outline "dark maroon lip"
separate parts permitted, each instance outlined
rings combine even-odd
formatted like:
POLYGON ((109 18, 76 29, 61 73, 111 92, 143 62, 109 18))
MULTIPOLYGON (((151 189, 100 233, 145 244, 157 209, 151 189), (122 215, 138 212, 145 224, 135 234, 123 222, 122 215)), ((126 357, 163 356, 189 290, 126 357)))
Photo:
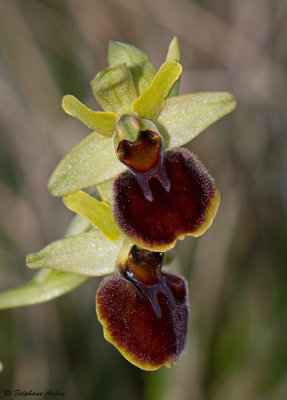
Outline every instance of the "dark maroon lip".
POLYGON ((208 173, 203 166, 192 153, 184 149, 172 149, 164 152, 163 165, 170 184, 170 191, 166 190, 156 177, 150 177, 148 184, 152 197, 152 202, 145 196, 139 181, 130 170, 119 175, 114 182, 113 213, 116 221, 125 234, 151 246, 163 245, 173 243, 179 236, 194 232, 202 225, 205 220, 211 197, 215 196, 216 190, 213 178, 208 173))

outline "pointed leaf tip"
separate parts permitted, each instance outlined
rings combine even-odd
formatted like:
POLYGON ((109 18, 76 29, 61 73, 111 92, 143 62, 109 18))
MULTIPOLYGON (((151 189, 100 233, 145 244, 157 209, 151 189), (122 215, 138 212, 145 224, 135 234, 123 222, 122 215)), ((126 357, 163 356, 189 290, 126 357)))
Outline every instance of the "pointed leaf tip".
MULTIPOLYGON (((180 52, 178 40, 176 36, 175 36, 170 43, 167 54, 166 61, 173 60, 179 62, 180 62, 180 52)), ((173 97, 178 95, 179 91, 180 81, 180 77, 179 77, 170 90, 168 97, 173 97)))
POLYGON ((179 62, 180 62, 180 50, 178 40, 176 36, 172 39, 172 40, 169 45, 166 61, 173 60, 179 62))

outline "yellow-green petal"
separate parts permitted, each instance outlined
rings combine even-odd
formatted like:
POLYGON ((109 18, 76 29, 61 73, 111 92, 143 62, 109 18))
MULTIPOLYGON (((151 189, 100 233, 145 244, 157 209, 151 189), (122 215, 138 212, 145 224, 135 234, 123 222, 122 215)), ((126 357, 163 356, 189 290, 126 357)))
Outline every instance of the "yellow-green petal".
POLYGON ((107 68, 99 72, 91 82, 92 90, 95 97, 104 110, 109 112, 113 112, 121 116, 121 115, 130 113, 132 103, 136 99, 137 95, 132 76, 130 71, 125 64, 107 68))
POLYGON ((36 253, 28 254, 26 261, 28 267, 32 269, 43 268, 47 268, 68 273, 78 273, 90 276, 99 276, 111 273, 115 270, 115 264, 118 252, 122 242, 114 242, 108 241, 102 233, 98 230, 93 229, 89 232, 71 236, 51 243, 36 253))
POLYGON ((109 41, 108 58, 108 62, 110 66, 114 66, 120 64, 125 63, 132 74, 136 90, 138 95, 142 94, 150 84, 156 73, 154 66, 150 62, 146 54, 135 46, 128 44, 116 41, 109 41))
MULTIPOLYGON (((174 37, 171 42, 169 46, 167 55, 166 60, 166 61, 173 60, 179 62, 180 62, 180 52, 179 45, 177 37, 174 37)), ((179 77, 170 90, 170 91, 167 97, 173 97, 178 95, 180 83, 180 77, 179 77)))
POLYGON ((117 119, 117 115, 115 113, 107 112, 100 112, 91 110, 82 103, 75 97, 71 95, 67 95, 63 97, 62 106, 66 113, 78 119, 79 120, 91 129, 104 136, 111 137, 114 132, 117 119))
POLYGON ((224 92, 201 92, 192 94, 184 95, 167 99, 163 108, 156 121, 157 126, 164 138, 165 146, 170 148, 182 146, 190 141, 209 126, 224 116, 233 111, 236 106, 236 102, 234 98, 230 93, 224 92))
POLYGON ((126 168, 117 158, 111 140, 94 133, 92 133, 71 150, 59 163, 49 180, 48 187, 52 195, 57 196, 62 196, 105 181, 124 171, 126 168))
POLYGON ((132 105, 132 110, 135 114, 141 118, 146 118, 151 120, 155 120, 163 106, 166 98, 171 88, 180 75, 182 70, 181 65, 175 61, 166 61, 161 67, 155 76, 150 85, 142 94, 142 95, 135 100, 132 105))
POLYGON ((117 241, 121 239, 122 233, 115 222, 113 218, 111 207, 105 203, 98 200, 93 197, 82 191, 78 191, 67 195, 63 197, 63 201, 67 208, 83 216, 89 220, 91 224, 99 229, 103 232, 107 239, 113 241, 117 241))

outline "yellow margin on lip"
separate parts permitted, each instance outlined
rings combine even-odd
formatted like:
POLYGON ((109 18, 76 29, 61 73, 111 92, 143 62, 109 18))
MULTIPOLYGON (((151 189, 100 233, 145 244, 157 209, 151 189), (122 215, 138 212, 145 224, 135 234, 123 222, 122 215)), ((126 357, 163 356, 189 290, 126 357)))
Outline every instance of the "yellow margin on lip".
POLYGON ((135 244, 143 248, 151 251, 160 252, 165 252, 171 249, 175 246, 177 240, 184 240, 185 236, 189 236, 198 237, 205 233, 207 229, 211 226, 215 217, 219 206, 220 200, 220 194, 215 185, 216 194, 211 198, 208 206, 204 222, 200 226, 198 229, 191 233, 181 234, 171 243, 162 245, 149 245, 136 237, 130 236, 130 240, 135 244))
POLYGON ((172 366, 173 362, 168 362, 163 364, 157 365, 152 365, 147 362, 146 363, 142 363, 132 354, 128 352, 127 351, 123 346, 121 346, 117 343, 115 341, 110 333, 108 328, 108 324, 102 315, 99 308, 98 303, 98 294, 97 292, 96 299, 96 311, 99 322, 102 324, 103 328, 104 338, 110 343, 115 346, 120 353, 131 363, 137 367, 143 370, 149 371, 153 371, 158 369, 163 366, 169 368, 172 366))
POLYGON ((216 191, 215 196, 210 199, 210 202, 207 211, 205 220, 201 226, 194 232, 189 235, 196 237, 200 236, 206 232, 206 231, 212 224, 216 214, 217 213, 220 202, 220 194, 215 185, 215 189, 216 191))

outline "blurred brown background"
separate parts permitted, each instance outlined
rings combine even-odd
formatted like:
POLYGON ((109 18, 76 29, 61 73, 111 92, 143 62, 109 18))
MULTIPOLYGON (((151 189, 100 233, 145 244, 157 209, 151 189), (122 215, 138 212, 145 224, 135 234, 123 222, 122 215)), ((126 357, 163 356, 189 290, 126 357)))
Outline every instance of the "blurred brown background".
POLYGON ((286 344, 287 266, 287 145, 286 141, 287 119, 287 4, 285 0, 80 0, 0 0, 0 39, 1 43, 0 64, 0 290, 23 284, 32 274, 25 266, 25 255, 62 236, 72 216, 58 199, 52 198, 46 187, 47 180, 60 158, 89 132, 84 126, 66 115, 61 108, 61 96, 72 93, 94 109, 97 105, 91 94, 89 82, 99 70, 105 68, 108 40, 113 39, 133 44, 145 51, 156 67, 164 60, 168 45, 174 35, 178 36, 181 47, 183 70, 180 93, 203 91, 230 91, 238 100, 237 110, 204 132, 189 145, 214 176, 222 196, 219 212, 211 229, 200 239, 187 238, 176 247, 179 262, 176 267, 189 279, 191 316, 186 349, 178 363, 169 370, 163 369, 153 373, 143 372, 129 364, 104 338, 94 310, 94 294, 101 279, 92 279, 70 294, 47 304, 0 312, 0 360, 4 366, 0 379, 0 399, 5 398, 3 391, 9 389, 44 391, 51 389, 65 391, 65 399, 138 400, 285 400, 287 396, 287 348, 286 344))

